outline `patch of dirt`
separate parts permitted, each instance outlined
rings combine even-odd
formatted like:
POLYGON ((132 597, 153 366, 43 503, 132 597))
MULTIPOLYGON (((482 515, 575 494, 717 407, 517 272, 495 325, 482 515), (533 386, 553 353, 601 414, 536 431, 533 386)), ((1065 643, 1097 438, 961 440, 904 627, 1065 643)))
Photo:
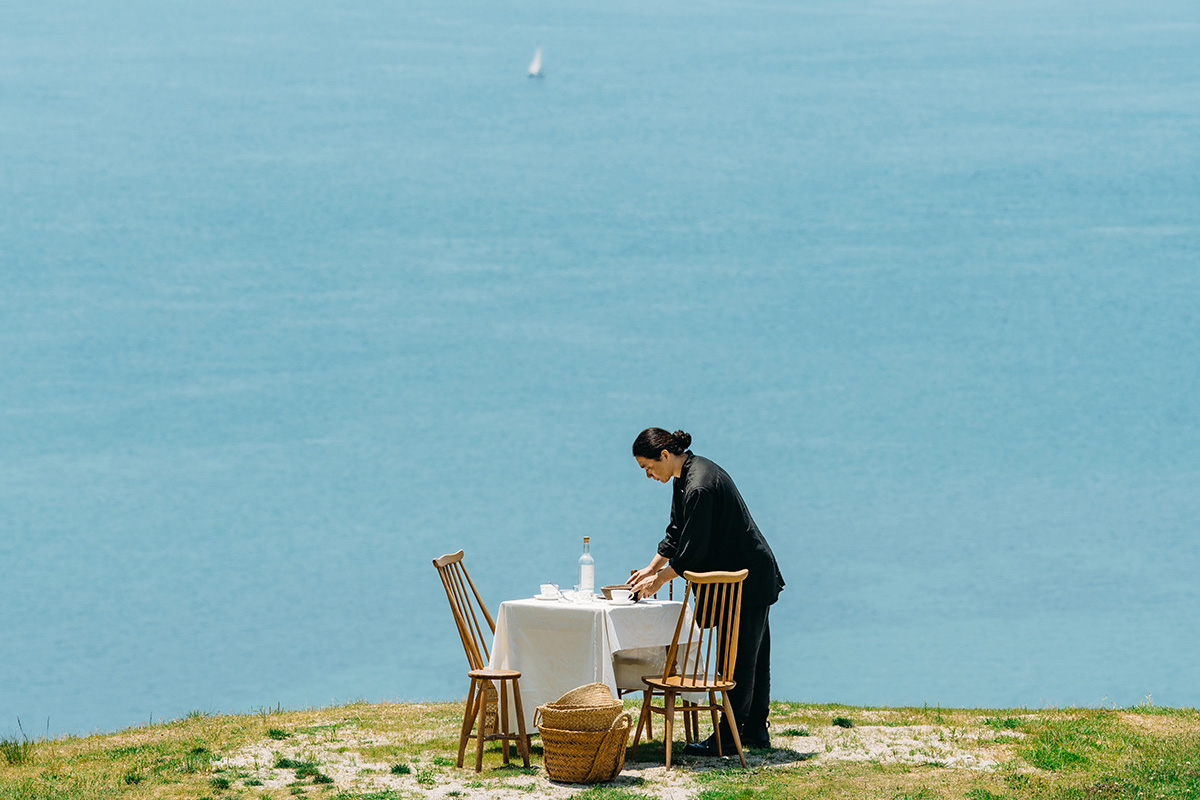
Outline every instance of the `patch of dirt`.
POLYGON ((992 770, 1008 756, 1004 748, 980 746, 986 742, 1018 739, 1024 735, 1014 731, 963 730, 952 727, 928 725, 898 726, 867 726, 846 729, 832 726, 809 736, 775 736, 773 740, 777 747, 782 746, 796 753, 823 760, 862 761, 884 763, 933 764, 952 768, 992 770))
POLYGON ((1197 732, 1198 726, 1195 721, 1166 715, 1147 715, 1125 712, 1118 714, 1121 722, 1141 730, 1158 735, 1175 736, 1197 732))
MULTIPOLYGON (((213 767, 245 773, 233 782, 236 788, 249 778, 261 781, 264 789, 284 789, 297 783, 295 768, 275 768, 278 757, 300 762, 317 762, 320 773, 333 779, 337 791, 367 794, 391 789, 416 797, 518 800, 534 794, 558 799, 578 793, 580 786, 551 782, 540 768, 535 775, 499 771, 497 753, 486 753, 484 772, 477 774, 471 769, 473 753, 468 751, 465 768, 435 763, 429 757, 410 764, 410 775, 391 774, 391 763, 363 756, 362 749, 379 746, 402 745, 438 737, 436 732, 378 733, 342 723, 333 731, 299 732, 284 740, 261 740, 214 762, 213 767)), ((982 730, 964 731, 950 727, 923 725, 915 726, 861 726, 849 729, 831 727, 809 736, 775 736, 773 749, 745 752, 749 767, 779 766, 808 760, 930 764, 958 769, 991 770, 1007 757, 1005 749, 989 742, 1021 738, 1020 732, 982 730)), ((673 770, 667 771, 661 760, 643 761, 628 759, 614 786, 655 795, 665 800, 689 800, 701 791, 695 775, 709 769, 724 769, 737 764, 736 756, 721 759, 676 756, 673 770)), ((514 753, 513 766, 522 763, 514 753)), ((311 776, 301 785, 312 785, 311 776)))

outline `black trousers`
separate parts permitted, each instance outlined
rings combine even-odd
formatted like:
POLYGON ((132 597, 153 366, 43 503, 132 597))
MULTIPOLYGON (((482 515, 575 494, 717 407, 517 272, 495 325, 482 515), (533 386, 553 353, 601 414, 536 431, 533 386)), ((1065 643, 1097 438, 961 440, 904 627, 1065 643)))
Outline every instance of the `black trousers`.
MULTIPOLYGON (((769 606, 751 606, 743 605, 740 612, 739 640, 733 679, 737 685, 727 693, 741 739, 762 740, 768 737, 766 724, 770 708, 770 653, 769 606)), ((732 742, 725 714, 721 714, 721 730, 723 742, 732 742)))

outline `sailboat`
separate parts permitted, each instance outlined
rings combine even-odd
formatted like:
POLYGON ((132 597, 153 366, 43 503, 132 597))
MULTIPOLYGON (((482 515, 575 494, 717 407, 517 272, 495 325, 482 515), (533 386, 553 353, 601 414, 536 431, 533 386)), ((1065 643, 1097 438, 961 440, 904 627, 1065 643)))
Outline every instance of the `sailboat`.
POLYGON ((538 46, 535 52, 532 60, 528 68, 528 77, 535 78, 539 78, 543 77, 542 66, 542 47, 538 46))

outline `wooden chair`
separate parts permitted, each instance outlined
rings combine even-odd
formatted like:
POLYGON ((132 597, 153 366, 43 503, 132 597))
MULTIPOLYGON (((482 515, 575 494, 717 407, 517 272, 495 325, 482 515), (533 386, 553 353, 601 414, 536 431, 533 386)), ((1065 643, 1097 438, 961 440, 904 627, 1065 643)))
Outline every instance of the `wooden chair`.
POLYGON ((501 740, 504 763, 509 763, 509 742, 514 740, 525 767, 529 767, 530 737, 526 734, 519 685, 520 672, 515 670, 501 670, 488 668, 489 652, 476 609, 480 612, 493 636, 495 632, 495 624, 474 584, 462 563, 464 552, 460 550, 433 560, 443 584, 469 664, 470 686, 465 707, 458 752, 457 766, 462 768, 468 739, 476 738, 475 772, 481 771, 484 741, 501 740), (507 684, 511 682, 519 733, 512 733, 509 728, 507 694, 507 684), (489 706, 492 710, 492 724, 488 724, 489 706))
POLYGON ((665 757, 667 770, 671 765, 673 728, 677 695, 681 693, 708 693, 708 704, 691 706, 685 709, 685 726, 688 715, 703 710, 710 710, 719 753, 722 755, 718 723, 718 712, 725 712, 742 767, 746 765, 735 718, 726 693, 736 685, 732 678, 737 656, 742 583, 749 572, 744 569, 737 572, 685 573, 684 603, 668 653, 662 678, 645 677, 644 699, 633 744, 634 756, 644 725, 648 726, 651 712, 665 716, 665 757), (684 641, 680 640, 687 615, 689 594, 694 598, 693 619, 684 641), (665 704, 660 708, 651 704, 655 693, 663 695, 665 704), (717 704, 717 692, 721 694, 721 703, 717 704))

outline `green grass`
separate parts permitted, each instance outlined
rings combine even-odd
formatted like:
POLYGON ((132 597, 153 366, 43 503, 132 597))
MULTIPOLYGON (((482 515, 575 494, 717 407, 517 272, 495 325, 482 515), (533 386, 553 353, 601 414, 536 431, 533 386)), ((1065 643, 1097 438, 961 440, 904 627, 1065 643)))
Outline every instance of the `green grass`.
POLYGON ((854 727, 854 723, 850 718, 843 716, 834 716, 831 723, 834 726, 848 729, 854 727))
POLYGON ((526 767, 520 764, 510 762, 495 768, 494 772, 504 775, 536 775, 541 769, 534 765, 526 767))
POLYGON ((1004 800, 1003 795, 996 794, 986 789, 980 788, 975 788, 969 790, 966 796, 968 800, 1004 800))
POLYGON ((602 784, 590 787, 574 795, 574 800, 647 800, 650 796, 640 792, 636 792, 622 787, 602 784))
POLYGON ((5 738, 0 740, 0 754, 8 765, 18 766, 26 762, 31 756, 35 748, 35 743, 27 738, 5 738))
POLYGON ((1031 765, 1046 770, 1078 769, 1088 766, 1109 741, 1114 732, 1115 713, 1100 712, 1059 720, 1046 720, 1030 726, 1032 735, 1030 744, 1022 749, 1021 754, 1031 765))
POLYGON ((983 720, 984 724, 996 730, 1020 730, 1025 723, 1025 720, 1013 717, 990 717, 983 720))
MULTIPOLYGON (((676 742, 672 782, 692 800, 856 800, 861 797, 887 800, 1179 800, 1200 798, 1200 711, 1143 706, 1127 709, 1016 709, 876 708, 773 702, 772 729, 789 736, 810 735, 796 751, 780 748, 746 753, 751 769, 735 767, 736 761, 679 756, 682 742, 676 742), (924 764, 837 760, 824 749, 827 742, 850 748, 863 737, 906 726, 933 726, 935 746, 919 751, 924 764), (940 748, 951 746, 1000 763, 993 771, 939 767, 940 748), (854 728, 829 730, 834 716, 853 720, 854 728)), ((485 748, 483 771, 455 768, 462 703, 400 704, 356 704, 336 708, 231 716, 201 714, 109 734, 36 741, 8 740, 21 751, 13 758, 0 746, 0 800, 280 800, 301 796, 321 800, 409 800, 456 791, 484 798, 507 790, 515 796, 548 796, 555 792, 545 775, 540 746, 535 746, 531 766, 503 765, 498 744, 485 748), (329 775, 351 774, 353 783, 330 782, 329 775), (281 739, 271 732, 308 732, 281 739)), ((563 794, 584 800, 645 800, 662 796, 663 780, 631 781, 629 756, 625 773, 616 784, 569 788, 563 794)), ((660 739, 640 744, 638 766, 660 763, 665 753, 660 739)))
MULTIPOLYGON (((704 778, 701 800, 788 800, 810 798, 885 798, 889 800, 923 800, 936 798, 982 800, 1178 800, 1200 798, 1200 713, 1190 708, 1143 715, 1140 708, 1123 710, 1048 710, 1033 712, 983 714, 964 710, 950 710, 870 709, 882 716, 894 715, 915 725, 918 717, 933 712, 944 719, 950 730, 1020 731, 1024 736, 1003 736, 991 746, 1007 748, 1011 755, 999 769, 988 772, 896 764, 796 762, 768 770, 723 769, 704 778)), ((813 709, 799 705, 777 714, 786 721, 815 714, 813 709)), ((868 723, 887 726, 887 719, 868 723)))

